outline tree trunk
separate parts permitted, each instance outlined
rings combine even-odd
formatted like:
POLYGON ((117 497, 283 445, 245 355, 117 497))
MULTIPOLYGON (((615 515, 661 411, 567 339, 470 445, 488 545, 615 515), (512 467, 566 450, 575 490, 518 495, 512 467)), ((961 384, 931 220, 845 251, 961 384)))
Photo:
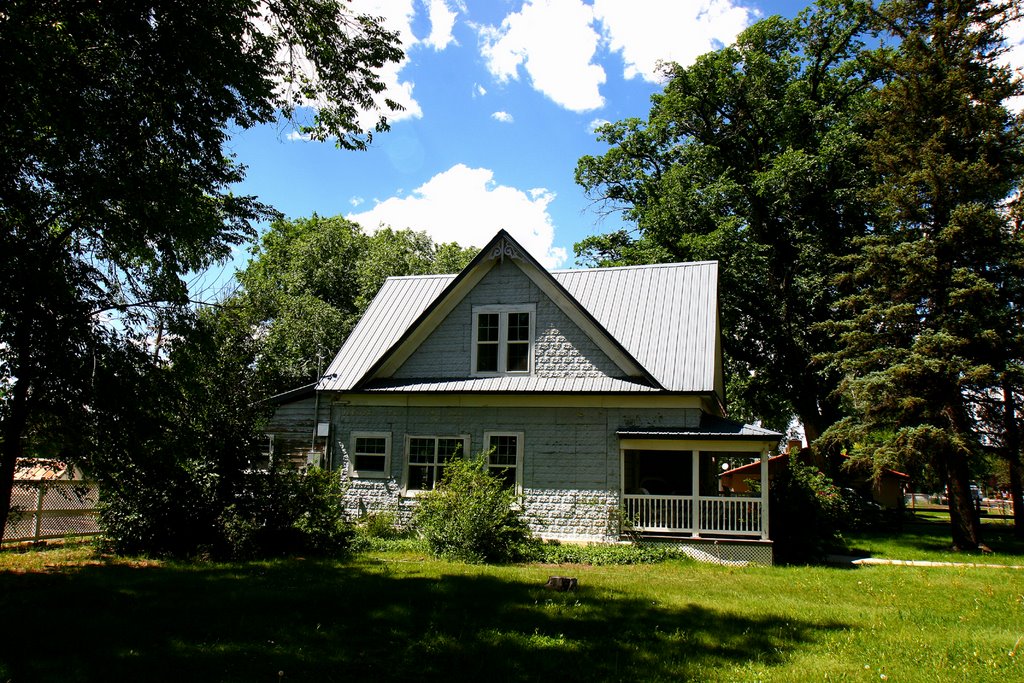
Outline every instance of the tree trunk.
POLYGON ((949 509, 953 547, 958 551, 976 550, 981 542, 980 521, 976 513, 970 489, 970 476, 966 455, 954 446, 950 445, 946 458, 946 475, 949 509))
POLYGON ((4 537, 10 511, 16 465, 23 452, 23 441, 29 413, 29 388, 32 376, 31 365, 31 338, 30 329, 32 322, 24 315, 15 322, 12 345, 16 352, 16 356, 10 368, 11 375, 15 378, 9 397, 9 411, 7 417, 0 424, 2 439, 0 446, 0 541, 4 537))
POLYGON ((1021 436, 1017 419, 1016 396, 1009 382, 1004 381, 1002 388, 1003 398, 1003 410, 1004 456, 1007 461, 1009 473, 1011 500, 1013 506, 1014 526, 1014 535, 1018 538, 1024 538, 1024 505, 1022 505, 1022 472, 1021 457, 1021 436))
POLYGON ((8 418, 3 424, 3 440, 0 444, 0 541, 4 537, 9 516, 14 482, 14 475, 17 461, 22 455, 23 446, 22 439, 25 426, 27 422, 27 383, 18 377, 13 387, 10 405, 11 409, 8 418))
POLYGON ((1018 451, 1015 458, 1012 458, 1009 463, 1009 475, 1011 500, 1013 508, 1014 526, 1014 534, 1016 538, 1024 539, 1024 466, 1022 466, 1020 451, 1018 451))

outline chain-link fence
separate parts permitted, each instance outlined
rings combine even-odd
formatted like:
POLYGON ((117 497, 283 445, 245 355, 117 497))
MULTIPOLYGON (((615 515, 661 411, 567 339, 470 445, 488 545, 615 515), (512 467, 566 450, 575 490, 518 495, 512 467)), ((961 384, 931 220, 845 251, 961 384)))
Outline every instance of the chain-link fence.
POLYGON ((12 508, 3 537, 3 542, 25 542, 68 537, 98 535, 100 531, 97 521, 98 486, 94 483, 82 480, 44 480, 40 481, 16 481, 12 494, 12 508))

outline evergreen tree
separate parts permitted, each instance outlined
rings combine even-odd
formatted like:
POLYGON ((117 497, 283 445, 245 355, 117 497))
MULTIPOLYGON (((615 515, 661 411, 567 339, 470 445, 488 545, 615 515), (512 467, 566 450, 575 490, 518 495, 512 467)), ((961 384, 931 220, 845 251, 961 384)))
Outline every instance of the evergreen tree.
POLYGON ((980 531, 969 488, 971 463, 984 449, 974 397, 998 389, 1011 355, 1007 320, 1008 306, 1002 288, 1015 246, 1004 204, 1024 171, 1020 122, 1003 106, 1006 98, 1023 93, 1019 79, 998 61, 1003 47, 1002 27, 1017 14, 1016 2, 889 0, 873 12, 873 22, 886 43, 869 56, 885 79, 865 110, 870 164, 880 181, 867 193, 879 216, 871 234, 860 240, 843 283, 851 294, 844 301, 849 318, 835 329, 842 341, 834 365, 846 374, 841 387, 852 414, 829 430, 829 438, 852 444, 853 455, 872 459, 877 468, 923 456, 947 484, 954 546, 963 550, 979 547, 980 531))

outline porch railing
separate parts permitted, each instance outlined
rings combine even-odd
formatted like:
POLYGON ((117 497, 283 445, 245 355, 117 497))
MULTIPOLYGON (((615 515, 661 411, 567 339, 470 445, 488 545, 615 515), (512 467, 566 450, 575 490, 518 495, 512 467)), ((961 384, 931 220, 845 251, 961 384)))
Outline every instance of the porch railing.
POLYGON ((705 534, 745 537, 760 537, 762 533, 762 500, 758 497, 738 497, 700 496, 696 498, 698 515, 694 516, 694 496, 651 495, 647 494, 639 495, 628 494, 623 496, 623 511, 627 519, 636 531, 686 533, 698 536, 705 534))

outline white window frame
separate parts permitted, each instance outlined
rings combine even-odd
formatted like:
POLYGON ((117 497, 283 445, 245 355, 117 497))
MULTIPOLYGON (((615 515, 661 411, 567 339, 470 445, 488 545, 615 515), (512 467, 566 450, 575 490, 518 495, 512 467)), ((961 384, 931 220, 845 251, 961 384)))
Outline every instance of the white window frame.
POLYGON ((517 305, 493 305, 473 306, 472 311, 471 372, 472 376, 529 376, 534 374, 534 348, 536 317, 536 304, 519 304, 517 305), (506 370, 508 357, 508 316, 515 313, 529 313, 528 352, 527 350, 528 368, 524 371, 512 371, 506 370), (497 371, 477 371, 478 349, 478 326, 480 314, 498 314, 499 319, 497 371))
POLYGON ((444 434, 407 434, 405 438, 403 469, 403 493, 412 496, 418 495, 431 489, 415 489, 410 487, 410 448, 412 439, 435 439, 435 461, 433 465, 435 469, 435 487, 437 482, 436 473, 436 440, 441 439, 453 439, 462 441, 462 449, 460 457, 469 458, 471 437, 467 434, 448 435, 444 434))
POLYGON ((518 495, 522 492, 523 472, 524 438, 524 432, 520 431, 485 431, 483 438, 483 449, 489 470, 499 468, 500 466, 491 466, 491 437, 512 436, 516 437, 515 491, 518 495))
POLYGON ((351 433, 351 449, 349 453, 349 473, 351 477, 365 479, 385 479, 390 478, 392 437, 390 432, 361 431, 351 433), (384 465, 382 471, 374 470, 367 470, 361 471, 356 469, 356 460, 357 452, 356 448, 357 440, 363 438, 383 438, 385 442, 384 465))

